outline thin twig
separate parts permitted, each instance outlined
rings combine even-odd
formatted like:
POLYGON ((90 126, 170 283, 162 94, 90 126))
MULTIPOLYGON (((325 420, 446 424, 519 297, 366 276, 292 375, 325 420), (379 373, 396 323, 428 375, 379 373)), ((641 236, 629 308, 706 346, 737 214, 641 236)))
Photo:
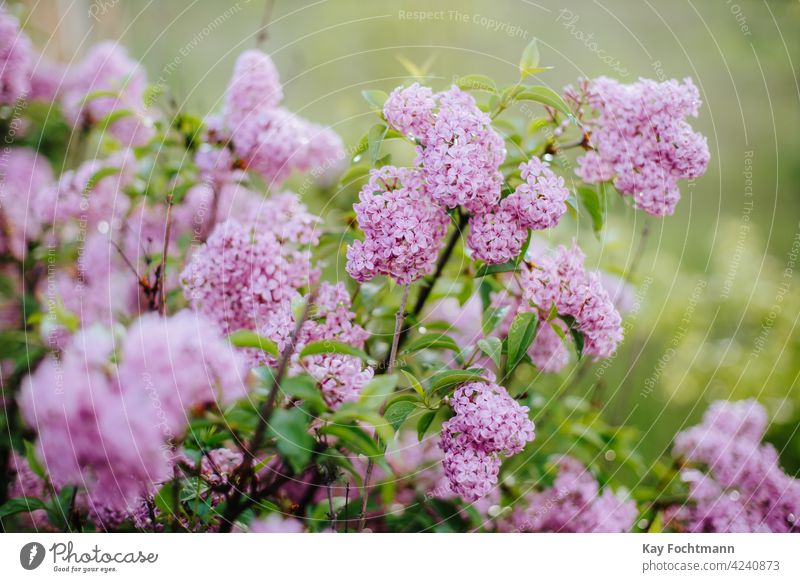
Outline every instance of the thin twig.
POLYGON ((173 197, 171 193, 167 200, 166 228, 163 246, 161 268, 159 271, 160 280, 157 281, 156 285, 159 286, 160 293, 159 312, 162 316, 166 314, 166 274, 168 253, 168 249, 170 241, 171 229, 171 218, 173 203, 173 197))
MULTIPOLYGON (((396 358, 402 326, 405 320, 405 311, 411 283, 407 283, 404 287, 403 293, 399 307, 396 313, 396 318, 394 332, 386 370, 388 375, 392 373, 396 362, 396 358)), ((366 523, 366 511, 369 489, 369 483, 374 466, 374 460, 370 458, 367 465, 362 489, 361 510, 359 525, 359 529, 363 530, 366 523)))
MULTIPOLYGON (((461 236, 463 230, 466 226, 470 217, 466 213, 461 215, 458 223, 455 229, 451 234, 442 253, 439 258, 434 272, 430 277, 423 280, 423 284, 410 315, 415 318, 419 316, 423 309, 434 287, 436 282, 441 275, 454 250, 457 243, 461 236)), ((403 325, 398 338, 398 346, 402 345, 410 330, 403 321, 403 325)), ((388 369, 391 354, 387 354, 386 358, 380 363, 377 369, 379 373, 388 369)))
POLYGON ((268 396, 261 410, 259 420, 250 443, 243 450, 243 461, 234 473, 236 485, 228 502, 220 529, 222 533, 230 531, 234 521, 242 511, 242 497, 244 490, 250 483, 253 477, 252 472, 252 465, 256 452, 260 449, 272 414, 274 410, 281 383, 287 371, 290 360, 295 348, 300 331, 309 316, 312 306, 316 299, 318 289, 316 286, 310 293, 302 314, 298 320, 294 330, 282 353, 277 372, 274 377, 268 396))
POLYGON ((258 33, 256 37, 256 48, 262 49, 269 37, 268 32, 268 28, 275 2, 274 0, 267 0, 258 33))

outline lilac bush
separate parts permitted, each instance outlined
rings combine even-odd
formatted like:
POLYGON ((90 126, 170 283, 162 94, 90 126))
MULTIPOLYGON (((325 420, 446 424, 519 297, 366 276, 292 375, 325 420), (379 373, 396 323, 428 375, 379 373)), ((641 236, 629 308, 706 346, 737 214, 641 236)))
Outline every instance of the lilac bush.
POLYGON ((758 403, 714 403, 700 425, 678 434, 664 485, 645 494, 616 483, 597 458, 638 460, 631 432, 609 423, 590 407, 570 412, 568 397, 542 407, 537 378, 613 358, 625 338, 623 317, 638 280, 631 270, 617 277, 590 264, 600 242, 578 236, 574 221, 587 216, 597 233, 604 229, 608 197, 618 192, 621 203, 660 217, 674 212, 681 180, 700 178, 710 159, 705 140, 686 120, 700 113, 699 93, 691 80, 625 84, 609 79, 580 80, 560 93, 531 83, 528 61, 518 82, 504 87, 478 74, 435 88, 411 81, 386 92, 364 92, 378 118, 349 151, 335 131, 289 110, 275 62, 259 48, 239 54, 218 112, 204 119, 166 107, 141 64, 115 43, 100 43, 71 65, 41 64, 18 20, 0 10, 0 99, 3 129, 22 127, 3 162, 0 243, 3 289, 1 370, 6 441, 1 444, 0 518, 5 528, 80 531, 522 531, 619 532, 662 527, 682 531, 795 531, 800 502, 797 480, 782 472, 776 451, 762 440, 768 419, 758 403), (347 198, 348 212, 323 216, 313 192, 347 198), (536 123, 515 123, 520 102, 537 111, 536 123), (298 195, 289 184, 304 172, 315 187, 298 195), (39 105, 52 109, 56 122, 29 114, 39 105), (406 150, 408 164, 392 162, 396 150, 406 150))

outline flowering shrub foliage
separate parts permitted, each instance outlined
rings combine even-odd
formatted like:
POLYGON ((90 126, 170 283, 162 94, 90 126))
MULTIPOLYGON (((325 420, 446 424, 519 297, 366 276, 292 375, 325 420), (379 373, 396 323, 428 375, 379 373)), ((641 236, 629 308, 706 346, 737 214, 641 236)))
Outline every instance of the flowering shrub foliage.
POLYGON ((531 372, 556 375, 572 361, 582 369, 613 356, 622 342, 626 295, 637 282, 631 269, 621 281, 591 267, 592 242, 580 246, 560 225, 588 215, 594 231, 602 232, 608 198, 616 192, 649 215, 669 215, 679 200, 679 180, 701 177, 710 158, 706 142, 685 120, 700 113, 699 93, 691 81, 621 83, 608 79, 581 80, 561 93, 531 83, 533 49, 525 52, 519 81, 504 88, 478 74, 437 89, 413 81, 390 92, 365 91, 377 122, 348 153, 335 131, 300 117, 285 106, 278 68, 261 49, 239 55, 219 112, 203 120, 161 106, 143 68, 115 43, 100 43, 72 66, 43 61, 13 15, 0 8, 0 125, 11 145, 2 156, 0 218, 3 426, 0 516, 5 529, 294 532, 307 531, 625 531, 668 528, 683 531, 796 531, 800 505, 799 483, 781 470, 774 448, 761 442, 768 418, 757 402, 715 403, 700 424, 676 436, 672 464, 659 471, 659 484, 630 490, 616 483, 606 463, 617 457, 644 479, 633 429, 610 426, 588 402, 568 397, 544 406, 531 372), (313 199, 290 191, 291 177, 308 172, 327 195, 356 196, 350 215, 325 217, 315 214, 313 199), (516 120, 521 102, 538 111, 533 123, 516 120), (392 152, 406 148, 410 165, 392 164, 392 152))

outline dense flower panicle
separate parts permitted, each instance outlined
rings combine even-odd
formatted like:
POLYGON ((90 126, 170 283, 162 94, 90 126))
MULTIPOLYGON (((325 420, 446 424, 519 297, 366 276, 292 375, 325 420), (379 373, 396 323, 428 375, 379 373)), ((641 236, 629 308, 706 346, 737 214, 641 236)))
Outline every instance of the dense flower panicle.
POLYGON ((226 93, 226 104, 221 126, 210 130, 219 141, 231 140, 234 152, 246 167, 260 174, 270 183, 281 183, 294 171, 323 171, 338 166, 345 156, 342 140, 333 130, 308 121, 279 106, 283 96, 282 89, 277 71, 269 56, 257 50, 250 50, 240 55, 226 93))
POLYGON ((462 448, 455 447, 445 452, 443 467, 450 489, 467 502, 473 502, 491 493, 497 484, 501 461, 500 457, 488 453, 482 450, 468 447, 462 448))
POLYGON ((583 267, 584 255, 576 245, 569 249, 561 245, 555 252, 537 259, 534 266, 523 270, 523 298, 528 305, 538 310, 542 317, 548 317, 551 307, 555 306, 559 315, 572 317, 585 339, 584 352, 597 358, 611 357, 622 338, 621 317, 608 293, 602 284, 599 274, 593 272, 587 273, 583 267))
POLYGON ((260 174, 270 184, 281 183, 294 171, 303 172, 316 169, 337 166, 344 157, 344 148, 340 137, 331 129, 308 121, 281 107, 252 113, 232 138, 235 152, 248 168, 260 174))
POLYGON ((431 89, 415 83, 408 88, 398 87, 390 95, 384 105, 384 115, 388 123, 398 131, 404 134, 416 137, 422 137, 433 122, 434 118, 433 114, 436 107, 436 100, 431 89))
POLYGON ((104 224, 103 233, 120 227, 123 218, 130 208, 130 198, 122 191, 133 181, 135 170, 135 159, 130 152, 115 154, 105 159, 87 160, 76 169, 64 172, 54 187, 42 189, 35 199, 32 210, 37 220, 44 224, 63 225, 71 220, 87 225, 92 230, 104 224))
POLYGON ((26 97, 30 90, 30 72, 32 57, 32 44, 29 38, 20 29, 19 22, 15 17, 8 13, 5 6, 0 6, 0 105, 13 105, 20 97, 26 97))
POLYGON ((587 182, 598 182, 613 179, 615 187, 624 194, 632 196, 637 207, 653 215, 660 216, 672 214, 680 197, 678 180, 697 178, 705 172, 709 159, 707 140, 693 129, 684 119, 689 116, 696 117, 701 103, 698 90, 689 78, 682 83, 674 80, 661 83, 643 78, 631 85, 624 85, 612 79, 601 77, 590 82, 587 94, 588 102, 597 112, 597 118, 589 121, 595 152, 590 152, 578 160, 577 174, 587 182))
POLYGON ((172 475, 172 446, 186 427, 186 410, 200 404, 229 400, 244 394, 241 362, 210 324, 185 311, 169 318, 152 313, 145 316, 128 330, 122 345, 118 363, 113 357, 114 338, 104 327, 96 326, 79 331, 65 347, 59 358, 50 355, 23 384, 19 407, 26 422, 38 430, 37 452, 54 485, 59 488, 72 483, 86 490, 88 510, 106 524, 116 514, 124 517, 134 510, 142 498, 151 493, 172 475))
POLYGON ((434 121, 420 138, 417 161, 423 170, 427 191, 434 201, 449 208, 461 205, 473 213, 485 213, 494 207, 500 199, 502 176, 498 168, 505 158, 505 146, 502 138, 492 129, 490 117, 478 108, 472 96, 454 86, 450 90, 437 94, 438 108, 434 121))
POLYGON ((501 456, 509 456, 521 452, 527 442, 534 439, 534 425, 527 416, 528 408, 519 405, 501 386, 486 382, 471 382, 457 389, 450 400, 455 415, 442 425, 442 438, 439 446, 445 453, 444 468, 452 489, 467 501, 473 501, 485 495, 497 482, 501 456))
MULTIPOLYGON (((317 381, 327 404, 332 408, 336 408, 343 403, 357 399, 363 387, 374 376, 374 369, 364 366, 358 357, 338 354, 322 354, 300 358, 299 354, 308 343, 323 340, 335 340, 361 349, 369 335, 367 331, 355 322, 355 314, 351 310, 350 298, 343 284, 332 285, 324 281, 320 286, 311 316, 303 325, 299 331, 294 352, 291 356, 290 374, 307 373, 317 381)), ((296 320, 288 307, 281 312, 270 318, 269 322, 258 331, 275 342, 281 352, 285 349, 291 333, 296 328, 296 320)), ((273 365, 275 361, 260 352, 253 355, 258 361, 273 365)))
POLYGON ((126 146, 143 146, 154 134, 153 121, 145 106, 144 98, 147 85, 147 78, 143 67, 129 57, 126 50, 114 42, 106 41, 93 46, 83 60, 70 71, 62 93, 62 105, 66 118, 76 127, 90 126, 101 122, 116 113, 127 112, 111 124, 109 132, 126 146))
POLYGON ((689 485, 688 504, 672 506, 666 516, 674 528, 696 532, 800 532, 800 481, 784 473, 779 466, 777 453, 772 445, 760 443, 767 424, 766 411, 754 399, 737 402, 715 402, 709 408, 700 424, 676 435, 673 455, 685 464, 680 477, 689 485))
POLYGON ((497 264, 506 262, 518 256, 527 237, 527 230, 521 226, 506 200, 504 200, 496 211, 472 216, 469 221, 470 230, 467 240, 467 245, 471 251, 474 258, 481 260, 489 264, 497 264))
POLYGON ((369 181, 361 190, 358 203, 354 206, 359 225, 365 236, 365 241, 355 241, 347 250, 347 272, 358 281, 367 281, 378 275, 386 275, 401 284, 410 283, 426 275, 432 271, 446 232, 449 219, 445 211, 434 203, 425 195, 419 173, 413 170, 387 166, 371 172, 369 181))
POLYGON ((5 156, 0 165, 0 252, 8 252, 20 260, 25 255, 28 241, 36 240, 42 235, 42 225, 33 210, 36 198, 41 191, 53 185, 53 175, 51 167, 46 158, 27 148, 12 148, 5 156))
POLYGON ((205 186, 213 190, 219 190, 233 182, 239 181, 244 178, 243 172, 235 168, 235 158, 230 148, 226 147, 215 147, 208 143, 203 143, 198 148, 194 160, 200 178, 205 186))
POLYGON ((41 55, 32 59, 35 62, 31 73, 30 84, 31 85, 28 97, 31 101, 52 102, 60 99, 60 94, 63 86, 67 80, 67 69, 64 65, 49 60, 45 57, 41 55))
POLYGON ((450 403, 455 416, 445 423, 447 428, 442 431, 447 432, 444 447, 451 448, 451 438, 456 446, 462 444, 482 449, 490 453, 501 453, 508 456, 521 452, 526 443, 533 440, 533 424, 527 416, 528 408, 520 405, 501 386, 484 382, 472 382, 459 387, 452 396, 450 403))
POLYGON ((258 50, 247 50, 238 57, 235 66, 233 76, 228 85, 225 97, 225 114, 228 125, 233 132, 237 132, 241 125, 252 122, 248 117, 263 110, 277 107, 283 99, 283 91, 277 69, 270 57, 266 54, 258 50))
POLYGON ((570 457, 564 456, 558 460, 559 473, 552 487, 547 490, 530 494, 527 498, 527 508, 515 510, 511 518, 511 529, 521 532, 590 533, 594 532, 617 533, 630 531, 637 516, 637 509, 634 501, 625 499, 623 495, 616 495, 607 487, 601 494, 599 485, 593 475, 578 461, 570 457))
POLYGON ((557 324, 565 334, 564 325, 559 320, 550 324, 545 323, 539 326, 535 339, 528 351, 532 361, 539 371, 550 373, 556 373, 560 371, 565 367, 569 360, 569 353, 562 338, 552 327, 557 324))
POLYGON ((45 359, 33 374, 24 381, 20 401, 20 410, 27 424, 38 429, 37 453, 54 486, 60 488, 70 483, 86 489, 89 506, 125 509, 170 477, 171 467, 164 453, 165 435, 146 392, 118 384, 111 368, 112 337, 109 333, 99 328, 91 328, 75 335, 58 360, 52 356, 45 359))
POLYGON ((174 434, 180 434, 187 421, 186 410, 201 404, 226 404, 246 395, 244 361, 231 345, 223 339, 210 321, 188 309, 167 318, 152 312, 140 317, 130 328, 122 345, 119 372, 120 383, 128 390, 146 390, 164 414, 164 422, 174 434))
POLYGON ((562 177, 556 175, 547 164, 534 156, 529 162, 520 165, 521 175, 524 181, 504 202, 514 214, 523 229, 541 230, 554 227, 566 210, 565 202, 569 194, 562 177))
MULTIPOLYGON (((46 306, 60 305, 76 316, 84 327, 98 322, 110 327, 121 321, 127 320, 138 312, 140 296, 138 280, 125 263, 108 235, 99 233, 92 233, 87 239, 76 264, 73 268, 64 268, 56 272, 52 284, 43 281, 39 290, 46 306)), ((58 345, 57 336, 62 330, 57 328, 48 330, 47 335, 58 345)))
POLYGON ((204 245, 193 254, 181 277, 184 292, 194 308, 208 317, 226 334, 241 329, 257 330, 268 323, 269 318, 286 307, 301 288, 306 287, 317 278, 318 272, 312 267, 309 252, 280 242, 273 233, 244 225, 234 221, 228 221, 217 226, 204 245))

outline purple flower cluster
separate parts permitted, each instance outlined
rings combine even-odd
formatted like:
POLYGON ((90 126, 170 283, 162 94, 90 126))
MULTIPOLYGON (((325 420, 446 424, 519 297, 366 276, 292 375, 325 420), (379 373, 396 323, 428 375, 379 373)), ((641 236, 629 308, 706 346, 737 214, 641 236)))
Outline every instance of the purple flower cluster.
POLYGON ((510 529, 519 532, 590 533, 596 532, 609 533, 626 532, 630 530, 637 516, 637 509, 634 501, 625 499, 623 495, 616 495, 608 488, 601 492, 598 483, 592 474, 578 461, 565 455, 558 460, 559 471, 552 488, 527 495, 527 508, 515 510, 511 517, 510 529))
POLYGON ((371 172, 369 181, 361 190, 358 203, 354 206, 359 225, 365 236, 365 241, 355 241, 347 250, 347 271, 354 279, 364 282, 378 275, 387 275, 402 284, 413 282, 431 272, 446 233, 448 217, 445 211, 431 200, 425 192, 421 173, 412 169, 386 166, 371 172))
POLYGON ((588 183, 611 180, 621 193, 632 196, 637 207, 652 215, 661 216, 672 214, 680 197, 678 180, 697 178, 705 172, 709 159, 707 141, 701 134, 694 132, 685 118, 691 116, 696 117, 701 103, 697 89, 689 78, 682 83, 674 80, 661 83, 645 79, 629 85, 624 85, 612 79, 601 77, 591 81, 588 86, 587 97, 589 105, 597 111, 597 118, 588 121, 595 150, 578 159, 579 167, 576 173, 588 183))
POLYGON ((569 194, 563 178, 555 174, 546 163, 535 157, 528 162, 520 165, 522 179, 525 180, 504 202, 514 214, 521 228, 534 230, 542 230, 554 227, 566 210, 565 202, 569 194))
POLYGON ((153 119, 145 104, 145 92, 147 88, 147 76, 141 65, 129 57, 126 50, 114 42, 106 41, 93 46, 83 60, 67 72, 60 92, 63 110, 67 119, 75 128, 84 128, 111 121, 109 132, 125 146, 140 146, 146 144, 154 134, 153 119), (119 116, 115 121, 111 116, 119 116))
POLYGON ((585 256, 576 245, 569 249, 561 245, 555 252, 536 259, 532 267, 525 267, 523 274, 523 299, 532 308, 537 309, 543 321, 548 318, 551 309, 554 305, 559 315, 572 317, 578 330, 585 337, 584 352, 598 359, 611 356, 622 339, 621 317, 603 285, 599 274, 594 272, 587 273, 583 265, 585 256))
POLYGON ((264 326, 275 314, 286 309, 293 297, 317 278, 318 272, 312 266, 309 252, 287 243, 283 243, 270 231, 230 220, 217 226, 202 247, 195 251, 181 276, 184 292, 193 307, 215 322, 221 331, 226 334, 241 329, 257 330, 264 326))
POLYGON ((519 405, 502 386, 486 382, 471 382, 458 388, 453 395, 450 402, 455 415, 443 425, 440 447, 445 453, 443 465, 452 490, 466 501, 473 501, 487 494, 497 482, 501 462, 500 455, 509 456, 521 452, 527 442, 534 439, 534 425, 527 416, 528 408, 519 405))
POLYGON ((58 357, 50 356, 23 382, 19 408, 28 425, 38 429, 37 452, 54 486, 77 485, 86 491, 90 511, 131 511, 140 499, 170 477, 173 440, 180 436, 186 424, 187 410, 196 405, 230 400, 243 394, 241 361, 210 324, 188 312, 182 312, 168 319, 154 314, 145 316, 129 330, 122 342, 119 358, 114 357, 114 339, 111 333, 99 327, 88 328, 76 334, 58 357))
POLYGON ((340 137, 330 129, 310 122, 279 106, 283 96, 281 84, 275 67, 269 56, 253 49, 240 55, 226 93, 223 125, 230 134, 233 149, 246 167, 260 173, 269 183, 281 183, 294 171, 304 171, 335 166, 344 158, 344 149, 340 137))
POLYGON ((21 260, 26 253, 28 242, 37 240, 42 234, 42 224, 38 215, 33 211, 38 193, 53 185, 53 172, 47 159, 28 148, 12 148, 3 158, 0 169, 0 253, 9 253, 21 260))
POLYGON ((667 520, 678 530, 697 532, 800 532, 800 481, 784 473, 779 466, 777 453, 772 445, 760 443, 767 425, 767 413, 754 399, 735 402, 718 401, 712 404, 705 414, 701 423, 677 434, 672 455, 683 462, 682 479, 690 486, 687 504, 673 506, 667 512, 667 520))
POLYGON ((389 97, 384 106, 384 117, 395 129, 414 139, 417 144, 417 164, 421 172, 423 190, 437 203, 446 208, 463 207, 472 214, 467 244, 474 257, 491 264, 506 262, 519 254, 530 229, 543 229, 555 226, 566 210, 565 201, 568 195, 563 179, 554 174, 545 163, 536 158, 519 166, 523 182, 511 195, 501 201, 502 174, 499 170, 506 153, 503 140, 492 127, 490 117, 478 108, 472 96, 455 87, 435 95, 429 88, 415 84, 407 88, 397 88, 389 97))
POLYGON ((0 9, 0 105, 13 105, 18 99, 27 95, 30 90, 30 71, 32 51, 32 46, 30 40, 20 29, 18 20, 7 12, 4 4, 0 9))

